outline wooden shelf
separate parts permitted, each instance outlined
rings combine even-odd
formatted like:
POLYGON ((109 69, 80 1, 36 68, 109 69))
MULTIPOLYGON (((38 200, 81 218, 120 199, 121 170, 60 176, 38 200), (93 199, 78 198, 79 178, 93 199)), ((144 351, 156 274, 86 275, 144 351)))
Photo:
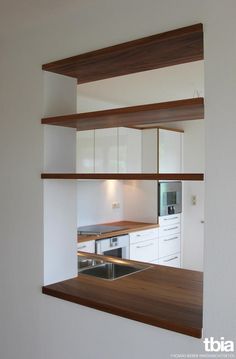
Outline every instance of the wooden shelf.
POLYGON ((158 174, 159 173, 118 173, 120 174, 112 173, 91 173, 87 174, 73 173, 45 173, 41 174, 41 179, 58 179, 77 180, 81 179, 86 180, 170 180, 193 181, 204 181, 204 174, 200 173, 165 173, 167 174, 162 173, 158 174))
POLYGON ((154 35, 136 40, 97 50, 42 65, 42 69, 48 71, 72 77, 77 79, 79 84, 135 73, 194 61, 203 60, 203 24, 196 24, 194 25, 154 35))
POLYGON ((41 120, 42 124, 52 125, 75 128, 78 130, 87 130, 103 128, 120 127, 154 124, 155 123, 164 123, 168 122, 192 120, 204 118, 204 98, 190 98, 192 99, 187 99, 151 104, 114 109, 82 113, 61 116, 44 118, 41 120))

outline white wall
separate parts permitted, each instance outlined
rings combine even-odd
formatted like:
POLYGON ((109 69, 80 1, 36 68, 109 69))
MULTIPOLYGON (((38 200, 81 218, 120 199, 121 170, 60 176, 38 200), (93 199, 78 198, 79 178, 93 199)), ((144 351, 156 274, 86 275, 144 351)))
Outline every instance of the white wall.
MULTIPOLYGON (((45 285, 68 279, 77 275, 77 234, 76 211, 76 181, 52 180, 46 180, 43 182, 44 208, 44 283, 45 285)), ((44 172, 52 173, 57 172, 75 172, 76 166, 76 130, 71 128, 44 125, 44 172)), ((44 104, 43 109, 44 116, 52 116, 67 113, 72 113, 76 111, 76 93, 77 81, 71 78, 55 74, 44 72, 44 104)))
POLYGON ((124 218, 123 184, 122 181, 111 180, 101 181, 78 181, 77 186, 77 222, 78 226, 90 225, 123 220, 124 218), (112 202, 120 202, 120 208, 112 208, 112 202))
POLYGON ((202 341, 179 334, 139 323, 50 297, 41 294, 40 288, 43 282, 43 186, 40 176, 43 166, 43 131, 40 122, 43 100, 43 77, 40 68, 42 63, 111 45, 202 21, 205 29, 206 161, 205 259, 204 290, 204 335, 235 339, 236 318, 235 311, 236 294, 234 289, 236 243, 235 239, 236 225, 235 219, 236 203, 232 189, 235 185, 236 170, 234 156, 236 151, 235 136, 235 56, 235 1, 196 0, 178 0, 178 7, 173 0, 132 0, 68 1, 53 0, 49 2, 16 2, 13 12, 13 2, 5 2, 1 9, 0 20, 1 37, 0 80, 0 161, 1 165, 0 184, 1 211, 0 222, 1 233, 0 248, 0 321, 0 356, 4 359, 62 359, 79 357, 83 359, 102 358, 106 359, 131 358, 140 359, 144 357, 168 359, 171 353, 200 353, 204 350, 202 341))

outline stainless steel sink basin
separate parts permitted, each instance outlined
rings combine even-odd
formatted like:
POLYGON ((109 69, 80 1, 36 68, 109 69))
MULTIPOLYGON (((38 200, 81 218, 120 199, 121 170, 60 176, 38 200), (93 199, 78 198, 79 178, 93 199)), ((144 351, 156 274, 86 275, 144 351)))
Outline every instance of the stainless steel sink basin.
POLYGON ((78 256, 78 271, 83 270, 83 269, 93 267, 104 263, 104 261, 96 259, 84 257, 85 256, 78 256))
POLYGON ((149 267, 150 266, 146 266, 146 268, 143 268, 132 266, 122 264, 110 263, 107 262, 87 269, 83 269, 83 270, 79 272, 79 274, 83 274, 90 275, 96 277, 105 279, 112 280, 143 270, 149 267))

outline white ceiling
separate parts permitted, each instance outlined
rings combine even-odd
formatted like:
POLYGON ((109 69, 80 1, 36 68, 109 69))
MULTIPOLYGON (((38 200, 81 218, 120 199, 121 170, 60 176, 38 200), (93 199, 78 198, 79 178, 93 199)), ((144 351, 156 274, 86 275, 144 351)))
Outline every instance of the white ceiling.
POLYGON ((195 62, 138 73, 125 76, 116 77, 104 80, 78 85, 78 112, 95 111, 95 110, 137 105, 142 104, 161 102, 196 97, 204 97, 204 60, 195 62))

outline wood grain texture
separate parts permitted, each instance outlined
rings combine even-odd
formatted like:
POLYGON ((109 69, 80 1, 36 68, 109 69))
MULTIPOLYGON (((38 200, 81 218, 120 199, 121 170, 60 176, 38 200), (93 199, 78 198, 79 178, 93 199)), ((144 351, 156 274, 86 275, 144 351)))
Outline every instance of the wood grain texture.
MULTIPOLYGON (((58 283, 43 287, 43 293, 62 299, 106 312, 162 328, 174 331, 195 337, 201 338, 202 326, 202 273, 198 272, 156 265, 152 265, 149 269, 112 281, 105 280, 86 275, 79 274, 78 277, 58 283)), ((124 261, 125 264, 132 261, 124 261)))
POLYGON ((142 173, 122 173, 118 174, 114 173, 91 173, 86 174, 76 173, 42 173, 41 176, 42 179, 57 179, 80 180, 78 179, 89 180, 95 179, 104 180, 171 180, 194 181, 204 181, 204 174, 200 173, 142 173))
POLYGON ((158 228, 160 224, 154 223, 135 222, 133 221, 117 221, 115 222, 103 223, 100 225, 113 226, 124 226, 128 228, 118 231, 108 232, 104 234, 91 236, 93 235, 78 235, 77 240, 79 243, 84 242, 90 241, 91 240, 95 240, 107 238, 116 236, 121 235, 128 234, 132 232, 145 230, 153 228, 158 228))
POLYGON ((103 79, 135 73, 195 61, 202 60, 204 56, 203 51, 203 24, 196 24, 194 25, 135 40, 82 54, 43 65, 42 69, 48 71, 72 77, 77 79, 79 84, 95 81, 103 79))
POLYGON ((155 123, 162 123, 200 119, 204 118, 204 98, 192 98, 190 99, 185 99, 181 100, 135 106, 97 111, 82 113, 60 116, 44 118, 41 121, 42 124, 52 125, 76 128, 78 130, 87 130, 103 128, 122 127, 142 125, 149 125, 155 123))

